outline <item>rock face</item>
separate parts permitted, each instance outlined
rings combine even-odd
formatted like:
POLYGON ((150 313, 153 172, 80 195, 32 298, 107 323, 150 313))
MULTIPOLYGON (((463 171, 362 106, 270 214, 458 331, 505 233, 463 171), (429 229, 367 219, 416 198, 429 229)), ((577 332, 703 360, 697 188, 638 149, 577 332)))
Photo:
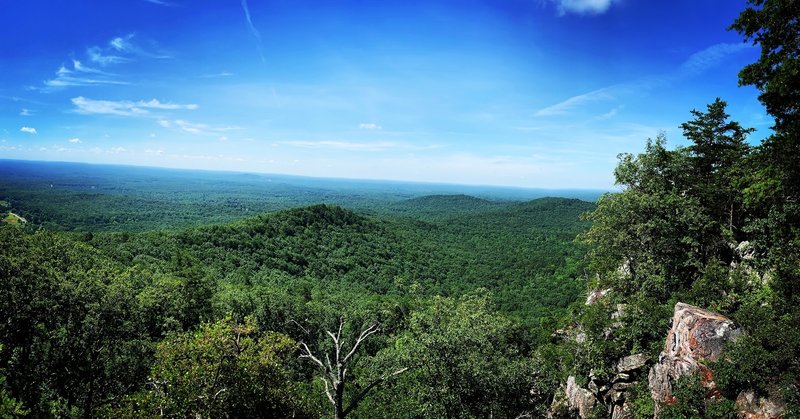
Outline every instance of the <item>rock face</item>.
POLYGON ((747 419, 782 419, 785 408, 785 404, 781 401, 779 397, 774 397, 771 393, 769 398, 758 398, 753 391, 747 391, 739 394, 736 401, 736 405, 740 418, 747 419))
POLYGON ((676 401, 672 392, 672 384, 680 377, 698 372, 701 374, 701 381, 710 391, 713 398, 716 388, 712 371, 698 362, 703 361, 714 361, 719 358, 723 345, 739 336, 741 332, 730 319, 718 313, 681 303, 677 303, 674 310, 672 325, 667 337, 665 347, 658 360, 649 373, 649 384, 652 396, 656 402, 670 404, 676 401))
POLYGON ((599 300, 604 298, 611 292, 611 288, 602 290, 598 289, 594 289, 590 291, 587 298, 585 305, 591 305, 596 304, 599 300))
POLYGON ((578 386, 574 376, 568 377, 565 393, 566 392, 567 405, 572 409, 578 412, 579 417, 584 418, 588 417, 590 413, 597 403, 597 400, 591 392, 578 386))

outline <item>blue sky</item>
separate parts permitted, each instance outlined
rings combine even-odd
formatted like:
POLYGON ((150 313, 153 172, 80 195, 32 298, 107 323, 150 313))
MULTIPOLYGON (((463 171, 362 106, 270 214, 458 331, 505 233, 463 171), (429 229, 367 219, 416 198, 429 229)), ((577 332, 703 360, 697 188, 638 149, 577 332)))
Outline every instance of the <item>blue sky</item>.
POLYGON ((0 24, 0 158, 70 161, 246 171, 316 176, 555 188, 612 188, 617 153, 642 151, 645 140, 665 130, 670 145, 686 144, 677 126, 688 119, 692 108, 703 109, 718 96, 728 101, 731 117, 758 130, 750 139, 756 144, 769 133, 770 122, 752 87, 737 87, 737 70, 755 60, 759 51, 726 29, 744 7, 743 0, 515 0, 255 1, 123 0, 108 1, 30 0, 4 3, 0 24))

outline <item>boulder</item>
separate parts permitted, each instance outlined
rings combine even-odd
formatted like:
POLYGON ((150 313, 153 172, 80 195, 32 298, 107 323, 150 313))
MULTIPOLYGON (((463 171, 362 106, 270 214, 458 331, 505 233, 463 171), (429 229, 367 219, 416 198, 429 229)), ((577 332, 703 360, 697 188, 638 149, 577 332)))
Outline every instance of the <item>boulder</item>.
POLYGON ((611 419, 634 419, 634 415, 631 411, 631 407, 628 401, 626 399, 623 404, 619 405, 615 405, 613 409, 611 419))
POLYGON ((675 306, 671 329, 668 333, 664 349, 659 356, 659 360, 649 371, 649 385, 653 399, 658 403, 672 404, 676 401, 672 393, 672 384, 680 377, 698 372, 701 374, 701 381, 714 395, 716 388, 712 371, 702 363, 718 360, 725 343, 736 338, 741 332, 730 319, 718 313, 678 302, 675 306))
POLYGON ((626 373, 637 370, 645 366, 648 359, 646 355, 642 353, 638 353, 633 355, 627 356, 619 360, 617 364, 617 371, 620 373, 626 373))
POLYGON ((605 297, 611 292, 611 288, 602 290, 598 289, 594 289, 590 291, 587 298, 585 305, 592 305, 596 303, 601 299, 605 297))
POLYGON ((752 390, 741 392, 738 396, 736 402, 736 407, 739 417, 745 419, 782 419, 786 404, 782 402, 779 397, 775 397, 771 393, 769 398, 764 398, 758 397, 752 390))
POLYGON ((590 391, 577 385, 574 375, 568 378, 565 392, 568 406, 577 412, 580 418, 588 418, 592 410, 597 404, 597 399, 590 391))

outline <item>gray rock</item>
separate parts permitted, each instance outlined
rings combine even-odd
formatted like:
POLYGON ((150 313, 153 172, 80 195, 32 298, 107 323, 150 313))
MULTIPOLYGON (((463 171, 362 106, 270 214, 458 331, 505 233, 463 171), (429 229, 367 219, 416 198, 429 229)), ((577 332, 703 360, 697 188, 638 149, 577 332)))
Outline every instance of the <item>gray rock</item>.
POLYGON ((585 305, 594 305, 596 302, 605 297, 611 292, 611 288, 602 290, 598 289, 594 289, 590 291, 587 298, 585 305))
POLYGON ((631 406, 627 400, 621 405, 615 405, 612 414, 612 419, 634 419, 634 415, 631 411, 631 406))
POLYGON ((645 366, 647 362, 648 358, 644 353, 640 353, 624 357, 620 360, 617 365, 617 371, 621 373, 629 372, 637 370, 645 366))
POLYGON ((763 398, 757 397, 754 392, 752 390, 740 392, 736 400, 736 407, 740 418, 749 419, 778 419, 783 418, 785 409, 785 404, 778 396, 776 391, 770 391, 769 397, 763 398))
POLYGON ((580 418, 587 418, 597 403, 596 397, 589 391, 578 386, 574 376, 567 377, 568 378, 565 392, 568 406, 572 409, 577 411, 580 418))

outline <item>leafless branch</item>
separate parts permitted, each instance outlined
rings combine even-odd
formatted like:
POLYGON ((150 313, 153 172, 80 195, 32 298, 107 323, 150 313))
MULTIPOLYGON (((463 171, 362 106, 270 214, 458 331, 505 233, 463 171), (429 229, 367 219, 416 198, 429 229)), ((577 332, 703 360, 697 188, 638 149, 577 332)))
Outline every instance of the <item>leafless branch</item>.
POLYGON ((345 357, 342 362, 345 364, 356 351, 361 343, 368 337, 372 334, 378 331, 379 325, 376 323, 370 326, 362 331, 360 335, 357 339, 349 353, 345 357))

